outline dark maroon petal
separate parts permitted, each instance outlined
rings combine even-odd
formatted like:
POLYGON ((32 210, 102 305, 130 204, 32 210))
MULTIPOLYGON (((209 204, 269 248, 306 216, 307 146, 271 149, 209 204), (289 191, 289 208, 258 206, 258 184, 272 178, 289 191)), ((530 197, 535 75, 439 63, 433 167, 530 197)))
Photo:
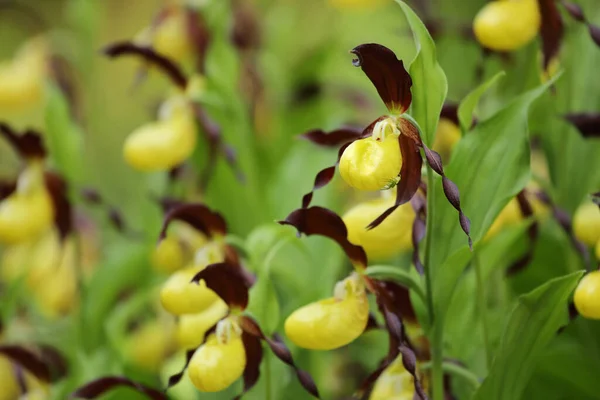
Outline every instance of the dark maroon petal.
POLYGON ((24 347, 17 345, 2 345, 0 348, 0 354, 1 354, 20 366, 40 380, 46 382, 50 382, 52 376, 50 366, 40 357, 34 352, 24 347))
POLYGON ((210 237, 217 235, 225 235, 227 232, 227 226, 223 217, 217 212, 213 211, 205 205, 200 203, 176 203, 171 206, 166 214, 159 237, 159 241, 166 237, 168 226, 172 221, 177 220, 185 222, 210 237))
POLYGON ((54 223, 59 233, 61 240, 65 239, 69 233, 73 232, 73 222, 72 207, 68 195, 68 189, 66 181, 61 177, 54 173, 46 172, 44 177, 45 179, 45 185, 51 197, 53 204, 55 216, 54 217, 54 223))
POLYGON ((375 316, 372 312, 369 312, 369 314, 366 328, 365 328, 364 332, 371 330, 377 330, 382 328, 382 327, 378 322, 375 316))
POLYGON ((51 346, 47 345, 40 345, 39 348, 40 359, 49 367, 50 373, 50 377, 52 382, 58 381, 66 376, 68 372, 68 365, 67 361, 61 353, 55 348, 51 346))
POLYGON ((362 247, 352 244, 348 239, 348 231, 341 217, 329 209, 314 206, 309 208, 301 208, 294 211, 287 216, 285 220, 278 222, 283 225, 292 225, 301 233, 308 235, 319 235, 327 237, 333 240, 341 246, 352 263, 359 266, 366 267, 368 264, 366 253, 362 247))
POLYGON ((25 159, 30 158, 44 158, 47 154, 40 134, 31 130, 28 130, 21 134, 16 133, 7 123, 0 122, 0 135, 3 136, 20 156, 25 159))
POLYGON ((315 382, 308 372, 302 370, 297 367, 290 351, 280 337, 275 334, 272 339, 265 335, 256 321, 247 316, 240 317, 240 325, 244 332, 263 340, 268 344, 274 355, 286 364, 293 368, 299 381, 306 391, 316 398, 320 398, 315 382))
POLYGON ((243 310, 247 307, 248 301, 248 291, 250 286, 241 268, 237 265, 226 263, 218 263, 210 265, 198 273, 193 277, 191 282, 197 283, 201 280, 205 281, 207 287, 215 292, 231 308, 238 308, 243 310))
POLYGON ((424 274, 424 268, 419 256, 419 246, 422 240, 424 239, 426 231, 426 201, 425 197, 418 194, 411 199, 411 205, 415 213, 415 218, 413 222, 411 238, 413 247, 412 260, 417 272, 422 275, 424 274))
POLYGON ((590 36, 597 46, 600 47, 600 27, 597 26, 592 24, 588 24, 588 27, 590 36))
POLYGON ((597 205, 600 207, 600 190, 599 192, 593 193, 591 196, 592 201, 597 205))
POLYGON ((235 400, 238 400, 254 386, 260 377, 260 366, 263 355, 263 351, 260 338, 252 334, 243 331, 242 335, 242 339, 244 346, 246 357, 246 366, 243 373, 244 386, 241 394, 235 397, 235 400))
POLYGON ((312 200, 314 192, 315 191, 329 184, 335 175, 335 169, 338 164, 345 149, 349 146, 351 142, 345 144, 339 149, 336 164, 332 166, 326 168, 318 172, 315 178, 314 184, 312 190, 304 195, 302 198, 302 208, 308 208, 312 200))
MULTIPOLYGON (((180 382, 194 354, 197 349, 191 349, 186 351, 186 360, 184 365, 181 371, 175 374, 170 376, 168 380, 167 387, 165 391, 174 386, 180 382)), ((216 325, 212 327, 210 331, 205 334, 205 338, 204 342, 208 336, 209 332, 214 333, 216 325)))
POLYGON ((539 7, 542 21, 541 24, 540 33, 542 41, 542 50, 544 59, 543 64, 545 70, 551 61, 559 52, 563 37, 564 31, 563 21, 555 0, 538 0, 539 7))
POLYGON ((561 1, 562 6, 564 7, 571 16, 579 22, 585 22, 586 20, 585 16, 581 7, 577 4, 568 1, 562 0, 564 1, 561 1))
POLYGON ((144 395, 153 400, 168 400, 168 397, 163 393, 157 390, 136 382, 124 377, 118 376, 109 376, 97 379, 75 390, 70 396, 71 398, 94 399, 114 389, 121 387, 128 387, 144 395))
POLYGON ((300 138, 305 139, 315 144, 325 147, 338 147, 344 144, 349 143, 360 138, 363 133, 363 131, 347 128, 349 129, 338 129, 327 133, 322 130, 313 130, 305 133, 299 136, 300 138))
MULTIPOLYGON (((538 236, 538 221, 535 219, 528 229, 529 243, 526 253, 510 265, 507 271, 508 276, 513 275, 521 271, 532 261, 538 236)), ((533 207, 529 201, 526 190, 523 190, 517 195, 517 199, 522 216, 526 219, 534 215, 533 207)))
POLYGON ((427 400, 428 396, 423 389, 416 370, 416 359, 414 351, 404 344, 401 344, 399 349, 403 364, 404 368, 413 376, 414 380, 414 385, 416 393, 415 397, 416 399, 427 400))
POLYGON ((398 137, 402 158, 402 165, 400 173, 400 180, 396 188, 396 200, 394 205, 388 209, 381 215, 368 225, 368 229, 373 229, 379 225, 399 206, 411 200, 420 186, 421 180, 421 176, 422 158, 418 146, 413 139, 403 134, 398 137))
POLYGON ((121 42, 107 46, 103 51, 108 57, 113 58, 129 55, 137 56, 156 66, 164 72, 172 81, 175 85, 183 89, 187 86, 187 78, 178 66, 171 60, 157 53, 150 47, 138 45, 132 42, 121 42))
POLYGON ((567 114, 564 118, 574 126, 580 133, 584 138, 595 137, 600 137, 600 113, 581 113, 579 114, 567 114))
POLYGON ((205 72, 205 63, 206 55, 211 39, 211 35, 205 22, 200 13, 199 13, 189 7, 185 9, 187 24, 187 31, 190 39, 194 46, 197 58, 197 72, 204 74, 205 72))
POLYGON ((2 200, 12 194, 16 189, 16 182, 2 181, 0 181, 0 200, 2 200))
POLYGON ((403 62, 397 59, 395 54, 389 49, 383 46, 376 44, 363 44, 350 51, 358 57, 353 62, 354 65, 361 68, 374 85, 389 111, 399 113, 405 112, 410 106, 412 99, 411 90, 412 80, 409 74, 404 67, 403 62))
POLYGON ((437 173, 442 176, 442 182, 443 190, 449 202, 459 213, 459 222, 463 232, 467 235, 469 247, 472 251, 472 240, 470 236, 470 220, 463 212, 461 208, 459 190, 455 183, 445 176, 440 155, 436 152, 423 145, 427 161, 431 168, 437 173))
POLYGON ((390 281, 378 281, 378 283, 383 290, 386 290, 391 299, 391 303, 390 308, 405 321, 413 323, 417 322, 415 311, 411 302, 409 290, 405 287, 390 281))
POLYGON ((591 270, 591 263, 589 253, 586 245, 583 243, 575 236, 572 225, 572 220, 568 213, 553 203, 550 197, 547 193, 541 191, 537 193, 538 200, 540 200, 551 208, 553 217, 559 224, 569 238, 572 245, 581 257, 587 270, 591 270))

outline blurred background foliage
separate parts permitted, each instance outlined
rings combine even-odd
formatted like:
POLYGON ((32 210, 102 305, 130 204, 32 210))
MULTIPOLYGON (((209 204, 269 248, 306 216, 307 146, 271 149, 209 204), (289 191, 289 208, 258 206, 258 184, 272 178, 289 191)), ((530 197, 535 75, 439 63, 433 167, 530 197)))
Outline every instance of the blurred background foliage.
MULTIPOLYGON (((70 179, 72 198, 78 209, 83 253, 88 269, 75 312, 62 318, 48 318, 28 302, 29 294, 18 285, 2 285, 1 299, 5 341, 41 342, 55 345, 69 356, 71 375, 52 388, 52 398, 62 399, 74 388, 94 378, 109 374, 123 374, 158 387, 157 371, 164 380, 182 366, 182 355, 177 353, 164 366, 145 368, 135 364, 136 356, 162 359, 170 340, 148 334, 146 348, 131 350, 144 342, 128 343, 128 325, 146 313, 158 314, 155 330, 168 332, 171 320, 151 306, 165 277, 151 269, 149 256, 157 238, 162 216, 155 197, 176 193, 204 202, 223 213, 233 234, 245 238, 252 270, 260 272, 271 248, 283 236, 291 240, 272 260, 273 298, 250 310, 279 332, 285 316, 305 303, 329 296, 335 283, 351 270, 340 250, 328 240, 313 237, 294 240, 292 231, 273 224, 299 206, 301 197, 311 187, 315 174, 334 160, 336 151, 317 148, 296 136, 313 128, 334 129, 342 125, 364 126, 386 111, 371 84, 351 62, 350 49, 362 43, 380 43, 392 48, 400 59, 409 61, 416 55, 411 32, 396 2, 378 0, 362 6, 339 0, 247 0, 260 26, 260 45, 255 64, 264 84, 257 107, 249 111, 241 57, 230 40, 233 1, 196 0, 214 38, 207 54, 207 85, 202 101, 213 118, 221 125, 225 139, 235 148, 247 181, 240 183, 225 162, 220 159, 205 194, 198 193, 193 182, 172 186, 165 173, 142 174, 125 165, 121 152, 126 135, 150 119, 171 84, 154 70, 141 85, 132 86, 140 61, 133 58, 110 60, 100 50, 109 43, 132 38, 150 22, 163 1, 15 0, 21 10, 0 5, 0 57, 7 60, 28 37, 43 34, 68 64, 68 75, 75 83, 75 108, 71 108, 56 87, 49 87, 45 107, 24 117, 0 116, 16 127, 33 126, 50 135, 70 138, 74 150, 62 156, 50 147, 52 165, 70 179), (119 211, 133 236, 114 231, 103 211, 83 204, 79 191, 91 187, 119 211)), ((583 139, 560 114, 600 110, 600 81, 596 78, 600 52, 587 37, 585 26, 569 21, 560 60, 563 76, 531 109, 529 127, 533 145, 532 168, 534 179, 571 217, 591 192, 600 189, 600 141, 583 139)), ((476 114, 482 121, 508 101, 541 83, 539 44, 537 40, 508 57, 494 56, 483 58, 481 49, 469 33, 473 19, 485 0, 432 0, 408 2, 433 29, 440 63, 448 78, 448 102, 458 103, 477 86, 503 69, 507 75, 484 96, 476 114)), ((583 262, 560 225, 550 217, 542 221, 532 260, 524 270, 504 280, 505 269, 527 250, 527 220, 509 228, 484 245, 480 253, 489 300, 484 306, 491 325, 491 340, 496 348, 516 298, 546 281, 583 268, 583 262)), ((523 399, 600 399, 597 372, 600 368, 600 322, 578 318, 542 352, 523 399)), ((351 346, 330 353, 293 350, 299 364, 312 373, 325 398, 349 398, 364 375, 375 367, 388 342, 382 331, 369 331, 351 346)), ((486 373, 478 302, 473 297, 476 276, 469 270, 463 275, 450 307, 445 329, 447 356, 461 361, 481 377, 486 373)), ((263 378, 247 398, 264 400, 267 381, 274 399, 308 399, 286 367, 269 354, 262 368, 263 378)), ((333 184, 317 193, 314 202, 342 213, 366 197, 352 193, 337 176, 333 184)), ((0 140, 0 178, 15 177, 19 169, 18 157, 0 140)), ((185 381, 172 392, 174 398, 229 398, 239 391, 241 384, 215 395, 199 394, 185 381)), ((600 23, 600 10, 594 0, 578 1, 591 22, 600 23)), ((191 164, 199 168, 207 158, 205 142, 200 144, 191 164)), ((401 254, 389 262, 411 270, 410 254, 401 254)), ((116 391, 106 399, 137 398, 129 391, 116 391)), ((469 389, 458 383, 454 389, 459 398, 468 398, 469 389)))

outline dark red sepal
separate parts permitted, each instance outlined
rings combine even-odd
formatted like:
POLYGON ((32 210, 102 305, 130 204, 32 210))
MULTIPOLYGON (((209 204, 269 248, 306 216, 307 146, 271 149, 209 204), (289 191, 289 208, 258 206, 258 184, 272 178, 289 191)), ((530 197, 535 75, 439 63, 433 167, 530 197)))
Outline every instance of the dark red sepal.
POLYGON ((177 220, 185 222, 209 237, 216 235, 225 235, 227 232, 227 226, 225 221, 221 214, 200 203, 188 203, 174 202, 164 206, 167 210, 159 236, 159 240, 165 239, 169 225, 172 221, 177 220))
POLYGON ((543 66, 545 70, 553 58, 558 55, 564 34, 564 26, 563 21, 555 0, 538 0, 541 17, 540 35, 542 40, 543 66))
POLYGON ((24 159, 35 158, 44 158, 47 153, 40 134, 31 130, 27 130, 20 134, 16 133, 9 125, 3 122, 0 122, 0 135, 4 137, 18 154, 24 159))
POLYGON ((200 280, 204 280, 208 288, 212 290, 231 308, 237 308, 244 311, 248 304, 248 291, 250 287, 250 283, 240 266, 224 262, 210 265, 195 275, 191 281, 198 284, 200 280))
POLYGON ((404 67, 403 62, 397 59, 395 54, 389 49, 381 45, 372 43, 357 46, 350 52, 357 56, 357 59, 353 60, 354 65, 361 68, 376 88, 380 97, 383 101, 390 112, 401 113, 405 112, 410 106, 412 99, 411 88, 412 84, 412 80, 409 74, 404 67))
POLYGON ((156 66, 166 74, 176 86, 185 89, 187 85, 187 78, 178 66, 171 60, 159 54, 150 47, 146 46, 142 46, 128 41, 111 44, 104 48, 103 52, 110 58, 115 58, 123 56, 131 55, 139 57, 156 66))
POLYGON ((265 341, 268 344, 274 355, 286 364, 293 368, 300 383, 306 391, 316 398, 320 398, 318 390, 314 381, 308 372, 302 370, 297 367, 290 351, 280 337, 275 334, 271 339, 265 335, 256 321, 247 316, 244 316, 239 319, 241 329, 247 333, 265 341))
POLYGON ((92 381, 74 391, 70 396, 70 398, 93 399, 97 398, 106 393, 120 387, 127 387, 139 393, 144 395, 153 400, 168 400, 168 397, 163 393, 157 390, 122 376, 107 376, 92 381))
POLYGON ((322 207, 314 206, 309 208, 301 208, 294 211, 287 216, 285 220, 278 222, 283 225, 292 225, 301 233, 308 235, 319 235, 327 237, 333 240, 340 245, 354 265, 365 267, 368 265, 367 255, 362 247, 352 244, 348 239, 348 231, 341 217, 332 211, 322 207))
POLYGON ((572 113, 564 116, 564 118, 576 128, 584 138, 600 137, 600 113, 577 113, 579 114, 572 113))
POLYGON ((19 345, 0 345, 0 354, 8 358, 14 363, 33 375, 38 379, 44 382, 54 382, 64 377, 67 369, 67 365, 63 356, 55 349, 49 346, 42 346, 29 348, 19 345))
POLYGON ((45 186, 52 200, 55 215, 54 216, 54 224, 62 241, 73 231, 73 216, 71 203, 68 197, 68 189, 66 181, 62 177, 57 174, 49 172, 44 173, 45 186))
POLYGON ((363 131, 349 128, 342 128, 328 132, 318 129, 307 132, 299 136, 301 138, 323 147, 338 147, 340 146, 358 139, 363 135, 363 131))
POLYGON ((255 386, 260 376, 260 366, 263 356, 263 349, 259 337, 244 331, 242 334, 242 340, 246 356, 246 366, 243 373, 243 377, 244 385, 242 393, 234 398, 234 400, 238 400, 253 387, 255 386))

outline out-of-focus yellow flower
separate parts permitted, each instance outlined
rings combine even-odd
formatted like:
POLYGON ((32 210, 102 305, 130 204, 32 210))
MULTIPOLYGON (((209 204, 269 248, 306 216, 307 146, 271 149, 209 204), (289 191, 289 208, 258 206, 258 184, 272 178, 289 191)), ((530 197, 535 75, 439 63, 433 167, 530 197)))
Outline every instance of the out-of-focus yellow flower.
POLYGON ((600 271, 596 270, 585 275, 579 283, 575 291, 574 300, 575 305, 579 313, 586 318, 591 319, 600 319, 600 271))
POLYGON ((143 125, 130 134, 124 143, 124 159, 133 167, 142 171, 159 171, 171 169, 185 161, 193 153, 196 143, 196 124, 192 108, 184 96, 176 96, 166 101, 161 109, 159 121, 143 125))
POLYGON ((188 26, 187 16, 183 8, 178 7, 172 9, 170 13, 160 23, 155 29, 152 36, 152 45, 156 52, 176 62, 184 62, 190 58, 194 52, 194 46, 191 40, 190 33, 188 26))
POLYGON ((329 350, 338 348, 348 344, 360 336, 366 327, 368 321, 369 307, 365 289, 360 277, 355 273, 336 285, 333 297, 309 304, 297 310, 290 315, 285 322, 285 332, 289 339, 300 347, 317 350, 329 350))
POLYGON ((0 64, 0 110, 12 112, 21 112, 27 109, 31 109, 40 104, 44 96, 44 90, 47 73, 46 61, 48 57, 46 42, 41 38, 35 38, 25 43, 18 52, 13 60, 0 64))
MULTIPOLYGON (((489 240, 505 228, 516 225, 517 224, 524 220, 517 198, 513 198, 502 210, 492 224, 484 238, 484 240, 489 240)), ((539 219, 544 218, 549 214, 549 208, 541 201, 534 196, 528 196, 528 199, 532 207, 534 215, 539 219)))
POLYGON ((461 130, 454 122, 446 118, 441 118, 438 124, 434 143, 432 148, 441 155, 444 160, 448 160, 456 143, 461 139, 461 130))
POLYGON ((246 356, 244 347, 241 337, 242 332, 236 322, 228 318, 218 322, 216 333, 209 336, 205 344, 198 348, 189 363, 188 372, 190 378, 192 382, 197 389, 203 392, 216 392, 224 390, 241 377, 246 365, 246 356))
POLYGON ((0 400, 46 400, 50 398, 49 395, 47 385, 40 382, 31 374, 24 370, 24 377, 25 385, 28 394, 21 396, 21 390, 15 374, 15 370, 11 361, 7 357, 0 356, 0 400))
POLYGON ((226 303, 219 299, 203 311, 196 314, 191 314, 181 315, 177 321, 176 334, 177 342, 181 349, 190 349, 198 347, 202 342, 206 333, 210 328, 227 314, 228 310, 226 303))
POLYGON ((356 189, 373 191, 382 189, 395 183, 402 165, 402 158, 398 141, 399 132, 396 127, 396 122, 384 120, 377 122, 373 131, 373 136, 355 141, 346 148, 341 157, 339 167, 340 173, 345 182, 356 189))
POLYGON ((218 300, 217 294, 208 288, 203 280, 197 284, 191 282, 192 278, 204 268, 189 267, 176 272, 166 281, 161 290, 160 295, 161 302, 164 308, 169 312, 176 315, 189 314, 193 314, 201 312, 218 300))
POLYGON ((342 9, 361 9, 374 8, 379 7, 390 0, 329 0, 330 4, 337 8, 342 9))
POLYGON ((484 47, 498 51, 512 51, 522 47, 534 39, 538 32, 541 24, 541 17, 537 0, 503 0, 489 2, 480 10, 474 20, 473 27, 476 38, 484 47))
POLYGON ((414 379, 410 373, 403 367, 401 356, 398 356, 394 361, 381 375, 376 381, 370 396, 368 400, 411 400, 415 397, 414 379))
POLYGON ((597 259, 600 260, 600 239, 599 239, 596 245, 595 250, 595 254, 597 259))
POLYGON ((160 368, 162 363, 172 351, 174 346, 173 333, 172 326, 165 324, 163 320, 158 318, 147 322, 131 333, 127 340, 125 347, 125 355, 128 362, 140 368, 153 372, 157 372, 160 368))
POLYGON ((16 190, 6 198, 0 202, 0 242, 11 244, 32 240, 48 229, 53 224, 54 214, 52 200, 44 184, 43 165, 40 160, 30 160, 29 164, 19 177, 16 190))
POLYGON ((151 257, 152 264, 156 270, 167 273, 172 273, 182 268, 185 262, 184 257, 184 252, 181 245, 176 237, 172 236, 167 236, 165 239, 161 240, 153 251, 151 257))
POLYGON ((600 239, 600 210, 598 206, 590 201, 588 201, 580 206, 576 212, 573 219, 573 227, 575 235, 577 238, 590 247, 595 245, 600 239))
POLYGON ((353 244, 362 246, 366 252, 369 260, 378 260, 387 259, 401 252, 406 251, 412 248, 412 224, 416 215, 411 205, 407 203, 399 207, 385 220, 376 228, 369 230, 365 227, 395 203, 393 198, 386 199, 382 198, 361 203, 349 210, 343 217, 344 222, 348 230, 348 238, 353 244))

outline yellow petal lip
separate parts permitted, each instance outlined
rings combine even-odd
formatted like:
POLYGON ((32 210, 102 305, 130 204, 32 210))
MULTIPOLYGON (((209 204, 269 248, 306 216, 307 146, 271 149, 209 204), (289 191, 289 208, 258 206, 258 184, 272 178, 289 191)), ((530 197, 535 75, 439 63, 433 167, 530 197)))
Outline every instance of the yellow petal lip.
POLYGON ((595 245, 600 239, 600 210, 598 206, 590 201, 581 205, 576 212, 573 219, 573 229, 576 237, 590 247, 595 245))
POLYGON ((368 320, 369 306, 367 297, 363 287, 358 293, 349 293, 342 299, 333 297, 309 304, 293 312, 287 319, 284 326, 286 334, 290 340, 300 347, 315 350, 332 350, 349 344, 361 335, 366 327, 368 320))
POLYGON ((215 334, 211 334, 204 345, 198 348, 189 363, 188 372, 190 378, 195 387, 202 392, 218 392, 224 390, 241 377, 246 365, 246 353, 240 336, 234 336, 224 343, 219 342, 215 334))
POLYGON ((381 225, 369 231, 366 227, 386 210, 394 204, 394 198, 388 199, 378 199, 357 204, 357 205, 344 214, 343 219, 348 231, 348 238, 352 244, 363 246, 370 261, 386 260, 402 252, 412 249, 412 225, 415 215, 413 208, 409 203, 398 207, 381 225))
POLYGON ((372 191, 380 190, 387 186, 396 179, 399 174, 402 163, 402 159, 399 146, 398 139, 395 135, 388 135, 382 140, 376 140, 371 137, 358 140, 350 144, 345 150, 340 160, 339 168, 341 176, 347 184, 359 190, 372 191))
POLYGON ((43 189, 31 194, 22 194, 15 192, 0 203, 0 242, 11 244, 32 240, 50 228, 53 222, 54 216, 53 204, 50 195, 43 189))
POLYGON ((152 264, 156 270, 167 273, 172 273, 182 268, 184 263, 184 257, 183 250, 177 238, 168 235, 166 238, 160 241, 160 242, 152 252, 151 259, 152 264))
POLYGON ((200 313, 219 299, 216 293, 206 287, 205 281, 202 281, 198 284, 191 282, 192 278, 202 269, 195 267, 191 267, 175 272, 165 283, 162 288, 160 294, 161 303, 166 310, 171 313, 176 315, 200 313))
POLYGON ((535 38, 539 30, 541 23, 541 18, 537 3, 537 0, 513 0, 511 1, 494 1, 487 4, 483 7, 474 19, 473 28, 476 38, 483 46, 496 51, 512 51, 524 46, 535 38))
POLYGON ((180 316, 177 323, 176 334, 176 338, 179 346, 183 349, 190 349, 195 348, 201 345, 206 332, 227 314, 228 310, 226 303, 219 299, 202 312, 197 314, 188 314, 180 316))
POLYGON ((600 271, 596 270, 587 274, 583 277, 575 291, 574 297, 574 301, 577 311, 584 317, 590 319, 600 319, 600 271))

